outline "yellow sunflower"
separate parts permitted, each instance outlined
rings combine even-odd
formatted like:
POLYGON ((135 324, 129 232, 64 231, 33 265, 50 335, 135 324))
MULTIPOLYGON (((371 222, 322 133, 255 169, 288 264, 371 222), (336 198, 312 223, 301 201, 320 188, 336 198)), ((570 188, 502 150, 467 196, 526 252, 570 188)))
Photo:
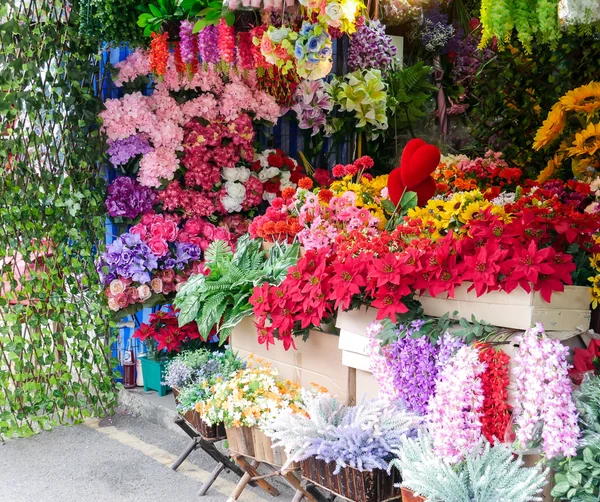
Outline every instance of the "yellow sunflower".
POLYGON ((600 148, 600 123, 590 123, 586 128, 576 134, 575 139, 572 143, 572 147, 568 148, 569 156, 594 155, 600 148))
POLYGON ((460 222, 466 223, 472 219, 478 218, 483 212, 486 209, 492 205, 486 201, 476 201, 469 204, 458 214, 458 218, 460 222))
POLYGON ((542 184, 551 179, 555 172, 559 169, 564 157, 560 154, 557 153, 553 158, 548 161, 547 165, 540 173, 536 181, 541 184, 542 184))
POLYGON ((591 113, 600 108, 600 82, 590 82, 590 83, 567 92, 559 101, 566 110, 580 112, 591 113))
POLYGON ((565 116, 564 108, 560 102, 557 102, 552 108, 542 126, 538 130, 534 139, 533 147, 535 150, 539 150, 553 142, 560 134, 563 128, 565 116))

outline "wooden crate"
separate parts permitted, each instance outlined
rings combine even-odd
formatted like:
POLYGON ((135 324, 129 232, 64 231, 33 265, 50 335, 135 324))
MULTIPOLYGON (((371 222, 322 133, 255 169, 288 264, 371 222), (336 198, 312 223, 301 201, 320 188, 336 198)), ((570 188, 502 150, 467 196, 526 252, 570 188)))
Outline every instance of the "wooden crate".
POLYGON ((295 339, 297 350, 292 349, 285 351, 281 342, 277 341, 275 345, 268 348, 258 343, 254 316, 243 319, 234 329, 230 338, 231 347, 242 357, 246 358, 251 354, 268 363, 279 372, 281 378, 289 380, 300 385, 305 388, 310 388, 312 383, 320 385, 328 389, 331 394, 337 396, 341 402, 352 403, 356 393, 354 372, 342 363, 342 352, 338 348, 339 336, 326 333, 312 330, 306 342, 299 337, 295 339))
POLYGON ((231 427, 226 429, 226 433, 230 452, 234 455, 240 455, 246 457, 278 467, 282 466, 286 463, 287 458, 283 447, 279 447, 273 448, 271 439, 267 436, 257 427, 231 427))
MULTIPOLYGON (((226 433, 224 423, 216 424, 210 426, 204 421, 199 413, 195 410, 189 410, 183 414, 178 412, 179 415, 186 420, 191 427, 203 438, 209 440, 220 440, 226 438, 226 433)), ((178 397, 181 390, 174 388, 172 388, 176 404, 180 404, 178 397)))
POLYGON ((338 474, 334 474, 336 467, 335 462, 330 463, 311 457, 301 463, 302 477, 346 500, 354 502, 380 502, 401 500, 401 490, 393 485, 401 483, 400 474, 395 468, 389 476, 385 470, 378 469, 363 472, 351 467, 344 468, 338 474))

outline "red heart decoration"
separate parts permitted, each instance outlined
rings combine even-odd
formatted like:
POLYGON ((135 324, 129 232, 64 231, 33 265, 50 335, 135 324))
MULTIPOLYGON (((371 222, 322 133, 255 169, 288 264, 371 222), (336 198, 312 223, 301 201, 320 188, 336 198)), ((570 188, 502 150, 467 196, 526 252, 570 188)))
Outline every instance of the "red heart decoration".
POLYGON ((388 178, 388 194, 389 198, 396 207, 401 198, 405 190, 405 186, 402 184, 401 177, 401 168, 395 168, 390 174, 388 178))
POLYGON ((418 201, 417 203, 419 207, 425 206, 428 201, 435 195, 437 188, 436 183, 432 176, 428 176, 424 181, 417 186, 409 190, 416 192, 418 197, 418 201))
POLYGON ((425 141, 419 138, 412 139, 406 144, 402 153, 401 159, 400 166, 408 165, 412 156, 416 150, 425 145, 427 145, 425 141))
POLYGON ((401 167, 402 173, 402 180, 403 184, 411 189, 426 180, 429 175, 434 172, 438 165, 441 157, 440 151, 435 145, 425 144, 414 151, 412 155, 408 160, 408 164, 404 160, 404 153, 403 160, 401 167))

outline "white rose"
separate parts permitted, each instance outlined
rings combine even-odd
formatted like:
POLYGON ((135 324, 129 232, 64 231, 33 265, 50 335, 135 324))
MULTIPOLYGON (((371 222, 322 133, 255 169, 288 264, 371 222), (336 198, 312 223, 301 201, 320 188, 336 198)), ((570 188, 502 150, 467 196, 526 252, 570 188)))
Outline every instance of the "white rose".
POLYGON ((221 198, 221 202, 227 212, 238 212, 242 210, 241 202, 244 201, 227 195, 221 198))
POLYGON ((157 278, 155 278, 151 280, 151 287, 154 292, 155 293, 160 294, 158 293, 162 293, 162 288, 163 284, 161 279, 157 278))
POLYGON ((262 196, 265 201, 269 202, 269 204, 278 196, 276 195, 278 194, 265 191, 264 191, 262 196))
POLYGON ((251 173, 250 169, 243 167, 239 167, 238 169, 237 167, 238 173, 238 180, 243 183, 247 182, 249 178, 251 173))
POLYGON ((115 296, 125 291, 125 285, 118 279, 116 279, 110 282, 110 291, 113 296, 115 296))
POLYGON ((148 299, 152 296, 152 292, 149 286, 145 284, 141 285, 137 288, 137 289, 139 297, 141 301, 144 301, 148 299))
POLYGON ((111 310, 116 312, 120 310, 120 308, 115 298, 111 297, 108 300, 108 305, 111 310))
POLYGON ((281 184, 284 184, 290 182, 291 176, 291 172, 287 171, 282 171, 280 174, 280 178, 281 184))
POLYGON ((237 181, 239 178, 238 169, 234 167, 233 168, 229 167, 224 167, 222 170, 222 177, 227 181, 237 181))
POLYGON ((290 30, 285 27, 283 27, 278 29, 274 29, 268 34, 272 41, 277 44, 284 40, 287 36, 290 30))
POLYGON ((275 167, 270 167, 260 171, 258 175, 259 180, 264 183, 272 178, 280 174, 280 169, 279 169, 275 167))
POLYGON ((331 2, 326 5, 325 11, 326 15, 332 20, 337 21, 341 19, 342 15, 342 10, 340 4, 336 2, 331 2))
POLYGON ((225 188, 228 195, 236 199, 240 199, 243 201, 246 197, 246 190, 243 184, 237 182, 229 181, 225 183, 225 188))

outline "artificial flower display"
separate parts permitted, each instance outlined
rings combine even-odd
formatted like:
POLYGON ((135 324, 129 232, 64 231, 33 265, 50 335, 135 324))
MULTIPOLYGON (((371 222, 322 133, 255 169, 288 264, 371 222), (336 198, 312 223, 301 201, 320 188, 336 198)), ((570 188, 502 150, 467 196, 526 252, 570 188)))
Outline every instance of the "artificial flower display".
POLYGON ((134 220, 140 215, 151 212, 156 199, 156 193, 149 188, 142 186, 134 180, 126 176, 122 176, 115 179, 108 187, 108 194, 105 203, 109 216, 116 219, 129 220, 134 220))
POLYGON ((281 196, 282 191, 287 188, 294 189, 297 187, 297 183, 304 175, 301 166, 293 159, 287 155, 280 149, 268 149, 256 155, 251 168, 263 185, 264 190, 263 195, 264 200, 271 202, 277 197, 281 196))
POLYGON ((396 55, 396 47, 393 45, 391 37, 385 33, 385 26, 378 20, 366 22, 361 26, 357 30, 350 38, 350 44, 348 52, 348 66, 350 71, 357 71, 361 69, 376 69, 381 70, 384 74, 389 70, 396 55))
POLYGON ((294 66, 294 60, 295 42, 298 38, 298 33, 286 26, 278 28, 271 25, 266 31, 262 32, 260 39, 256 35, 253 39, 253 43, 260 47, 260 51, 267 63, 274 65, 284 74, 290 71, 294 66))
POLYGON ((323 25, 304 22, 302 27, 295 42, 294 51, 294 55, 296 59, 296 70, 299 76, 308 80, 319 80, 324 78, 330 73, 333 64, 332 59, 332 46, 331 39, 323 25))

